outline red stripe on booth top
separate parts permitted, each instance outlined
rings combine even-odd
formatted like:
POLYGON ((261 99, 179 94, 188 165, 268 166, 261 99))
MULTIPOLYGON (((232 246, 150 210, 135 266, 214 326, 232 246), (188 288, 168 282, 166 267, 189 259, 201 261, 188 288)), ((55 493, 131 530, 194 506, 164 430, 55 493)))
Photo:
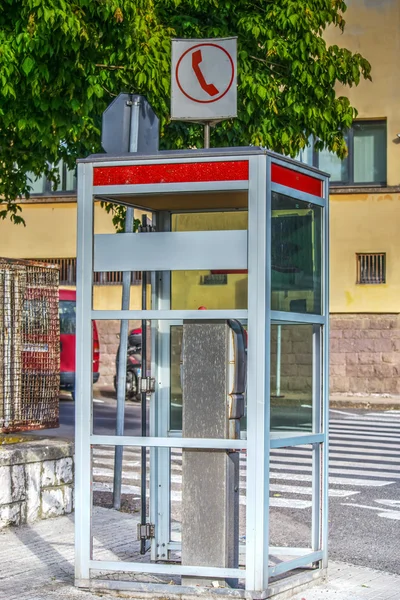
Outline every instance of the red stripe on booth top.
POLYGON ((152 184, 196 182, 233 181, 248 180, 248 161, 223 161, 217 162, 176 163, 162 164, 99 167, 94 167, 94 186, 141 184, 152 184))
POLYGON ((322 180, 313 177, 272 162, 271 173, 271 178, 272 182, 287 186, 297 190, 311 194, 315 196, 322 197, 323 195, 323 184, 322 180))

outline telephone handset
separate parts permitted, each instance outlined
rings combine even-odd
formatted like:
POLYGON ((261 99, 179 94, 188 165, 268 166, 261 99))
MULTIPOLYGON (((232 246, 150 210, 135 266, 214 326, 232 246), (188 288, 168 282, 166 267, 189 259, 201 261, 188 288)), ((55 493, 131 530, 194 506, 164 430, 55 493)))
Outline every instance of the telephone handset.
POLYGON ((192 67, 198 80, 201 87, 209 96, 214 96, 219 94, 219 90, 212 84, 208 84, 205 79, 199 64, 202 62, 202 53, 200 49, 192 53, 192 67))

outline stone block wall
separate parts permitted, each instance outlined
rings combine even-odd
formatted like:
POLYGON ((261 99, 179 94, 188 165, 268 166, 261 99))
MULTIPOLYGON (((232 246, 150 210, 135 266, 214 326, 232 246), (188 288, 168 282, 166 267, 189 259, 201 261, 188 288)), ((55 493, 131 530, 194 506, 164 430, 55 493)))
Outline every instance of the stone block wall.
POLYGON ((12 525, 19 525, 72 512, 73 503, 74 463, 73 457, 74 451, 72 442, 56 439, 42 439, 33 437, 28 440, 16 443, 2 444, 0 448, 0 528, 12 525))
MULTIPOLYGON (((116 370, 116 357, 119 345, 120 327, 120 321, 116 320, 106 320, 108 321, 98 320, 97 325, 100 348, 100 377, 98 382, 95 386, 95 389, 99 389, 113 387, 113 383, 116 370)), ((141 321, 129 321, 129 331, 133 329, 141 327, 141 321)), ((149 347, 148 361, 150 361, 150 349, 149 347)))
POLYGON ((379 394, 396 395, 400 393, 400 316, 396 314, 332 314, 330 321, 330 385, 331 393, 363 394, 379 394))
MULTIPOLYGON (((311 325, 281 325, 281 354, 280 381, 281 393, 285 398, 292 397, 307 397, 311 398, 312 388, 312 338, 313 330, 311 325)), ((278 326, 273 325, 271 332, 271 394, 275 395, 276 391, 277 373, 276 368, 277 360, 277 346, 278 326)))
POLYGON ((115 373, 115 362, 119 344, 120 325, 120 321, 114 320, 105 321, 99 320, 97 324, 100 348, 100 377, 96 387, 100 388, 112 386, 115 373))

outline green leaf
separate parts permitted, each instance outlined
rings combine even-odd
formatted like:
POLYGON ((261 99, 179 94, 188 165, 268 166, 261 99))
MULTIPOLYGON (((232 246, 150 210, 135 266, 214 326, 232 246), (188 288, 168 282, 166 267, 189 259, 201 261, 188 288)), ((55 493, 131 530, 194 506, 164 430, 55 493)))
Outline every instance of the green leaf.
POLYGON ((29 75, 29 74, 32 70, 35 64, 35 60, 29 56, 27 56, 24 60, 21 66, 23 71, 24 71, 25 75, 29 75))
POLYGON ((78 111, 81 107, 81 103, 75 98, 73 98, 71 102, 71 106, 74 111, 78 111))
MULTIPOLYGON (((212 129, 212 145, 217 146, 244 146, 254 143, 294 156, 310 135, 314 135, 323 146, 343 157, 346 151, 343 133, 356 116, 356 110, 345 97, 338 97, 336 90, 371 78, 371 66, 364 57, 343 47, 341 32, 345 3, 340 0, 286 0, 282 2, 251 2, 244 0, 154 0, 144 2, 137 0, 47 0, 6 0, 7 11, 0 11, 0 144, 2 151, 0 166, 0 218, 16 217, 19 197, 29 196, 27 173, 41 174, 63 157, 72 164, 77 157, 100 151, 100 126, 102 113, 119 92, 141 93, 146 96, 160 119, 160 144, 162 149, 201 147, 203 142, 202 126, 194 123, 170 121, 171 38, 209 38, 236 35, 238 39, 238 118, 224 121, 212 129), (334 37, 332 46, 327 45, 322 33, 329 28, 334 37)), ((114 213, 116 227, 122 216, 114 213)))

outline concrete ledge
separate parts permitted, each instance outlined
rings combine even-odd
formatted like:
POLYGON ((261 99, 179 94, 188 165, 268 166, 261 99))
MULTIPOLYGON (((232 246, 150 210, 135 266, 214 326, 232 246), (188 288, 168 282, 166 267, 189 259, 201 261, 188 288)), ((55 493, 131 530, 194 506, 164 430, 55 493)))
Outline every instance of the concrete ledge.
MULTIPOLYGON (((56 460, 68 457, 73 456, 73 443, 68 440, 49 438, 22 436, 17 435, 25 441, 14 443, 6 443, 0 444, 0 466, 4 466, 23 463, 33 463, 46 460, 56 460)), ((1 440, 6 439, 4 435, 1 440)), ((14 433, 9 436, 13 437, 14 433)))
POLYGON ((32 438, 25 435, 22 442, 0 444, 0 529, 12 525, 19 525, 69 513, 73 511, 74 451, 74 446, 72 442, 58 439, 32 438))

